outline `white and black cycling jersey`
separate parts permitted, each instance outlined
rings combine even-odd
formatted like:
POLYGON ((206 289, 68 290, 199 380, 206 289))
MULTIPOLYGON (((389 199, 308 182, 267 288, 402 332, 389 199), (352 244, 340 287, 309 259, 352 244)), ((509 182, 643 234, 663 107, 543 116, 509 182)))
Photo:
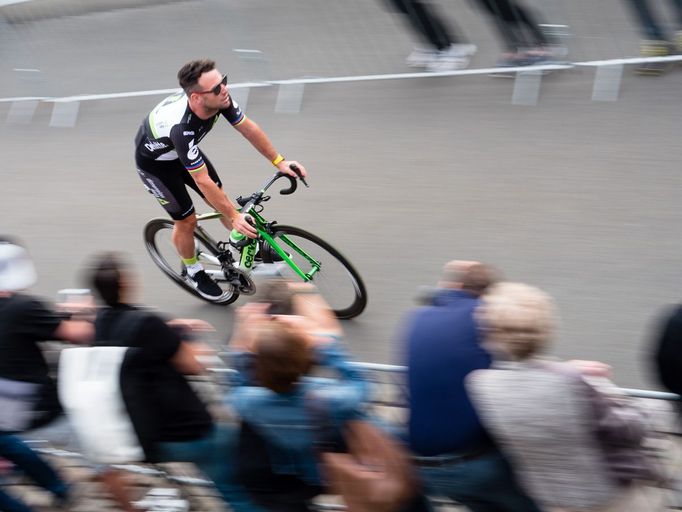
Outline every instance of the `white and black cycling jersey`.
POLYGON ((188 171, 192 172, 202 167, 204 159, 198 147, 199 143, 217 122, 221 114, 232 126, 236 126, 243 122, 246 118, 240 107, 231 97, 229 106, 221 110, 213 116, 205 120, 200 118, 189 108, 187 95, 182 91, 166 98, 157 105, 144 120, 136 137, 136 149, 138 156, 153 160, 174 160, 179 159, 188 171))

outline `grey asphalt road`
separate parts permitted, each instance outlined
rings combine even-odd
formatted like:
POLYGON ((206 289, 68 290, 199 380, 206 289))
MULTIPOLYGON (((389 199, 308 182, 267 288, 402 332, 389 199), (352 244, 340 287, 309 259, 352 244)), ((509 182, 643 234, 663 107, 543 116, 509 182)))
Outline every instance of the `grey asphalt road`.
MULTIPOLYGON (((362 273, 369 288, 370 306, 360 318, 345 324, 349 343, 358 360, 399 363, 400 326, 419 285, 436 283, 442 264, 451 258, 480 259, 499 266, 508 278, 537 284, 556 297, 562 320, 553 353, 562 357, 596 358, 614 365, 616 381, 623 386, 656 387, 648 366, 650 340, 657 317, 667 305, 680 301, 681 268, 679 135, 682 128, 679 66, 660 77, 640 77, 625 68, 618 102, 592 102, 594 69, 561 70, 543 78, 539 102, 534 106, 512 105, 513 81, 481 75, 306 84, 300 108, 288 113, 277 111, 279 89, 274 86, 235 90, 246 102, 248 115, 262 125, 281 152, 306 164, 312 188, 270 201, 268 215, 315 232, 342 250, 362 273)), ((0 99, 31 96, 48 97, 174 89, 176 69, 189 58, 211 55, 235 82, 408 72, 403 59, 412 47, 409 31, 377 0, 349 0, 345 2, 254 0, 155 2, 140 8, 108 10, 103 7, 78 16, 53 16, 38 1, 0 19, 0 99)), ((30 248, 41 270, 36 292, 54 298, 58 289, 80 285, 80 272, 94 251, 116 249, 129 253, 141 278, 140 300, 171 314, 207 319, 228 336, 234 311, 201 303, 174 286, 152 265, 141 242, 144 222, 164 213, 139 184, 132 158, 132 140, 140 120, 164 95, 135 96, 87 101, 64 106, 74 118, 73 127, 53 127, 55 102, 0 102, 0 145, 4 159, 0 172, 0 231, 20 235, 30 248)), ((621 1, 559 3, 535 2, 552 20, 570 25, 572 61, 635 56, 638 36, 621 1)), ((252 192, 273 169, 225 123, 202 143, 232 195, 252 192)), ((499 51, 489 26, 466 2, 442 3, 443 10, 480 48, 471 67, 489 67, 499 51)))

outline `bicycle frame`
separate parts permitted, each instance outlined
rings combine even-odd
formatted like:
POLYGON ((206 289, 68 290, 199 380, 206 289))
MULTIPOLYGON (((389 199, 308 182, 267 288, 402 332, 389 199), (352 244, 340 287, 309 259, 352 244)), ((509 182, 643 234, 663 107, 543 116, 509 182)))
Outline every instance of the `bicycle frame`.
POLYGON ((253 227, 254 238, 238 237, 233 230, 227 237, 230 225, 217 210, 198 214, 193 236, 195 252, 207 275, 217 283, 224 293, 215 299, 197 291, 197 286, 187 276, 186 264, 181 266, 173 239, 175 223, 168 219, 152 219, 144 227, 144 241, 152 259, 164 274, 182 288, 208 302, 221 305, 233 304, 241 295, 253 295, 258 286, 254 278, 278 275, 301 282, 313 282, 338 318, 345 319, 353 318, 361 313, 367 305, 367 292, 362 278, 347 258, 333 246, 318 236, 295 226, 281 224, 263 217, 264 205, 271 197, 265 193, 280 178, 287 178, 290 184, 278 191, 283 195, 293 194, 299 181, 307 186, 303 172, 294 165, 289 165, 291 173, 275 172, 261 189, 246 197, 238 197, 235 201, 240 213, 239 223, 244 223, 244 216, 253 227), (216 220, 222 221, 220 225, 206 223, 216 220))
MULTIPOLYGON (((305 273, 271 235, 272 223, 268 223, 261 215, 250 208, 249 215, 254 219, 255 227, 259 235, 258 239, 267 242, 290 268, 305 282, 311 281, 314 275, 320 270, 321 266, 320 262, 311 257, 302 249, 292 242, 285 234, 282 237, 290 248, 295 251, 312 265, 311 272, 305 273)), ((218 212, 211 212, 197 215, 197 225, 196 230, 208 241, 213 245, 217 252, 219 252, 218 243, 214 238, 209 235, 207 231, 200 226, 199 222, 206 220, 219 219, 223 216, 218 212)), ((221 261, 217 258, 209 254, 202 255, 214 265, 222 265, 221 261)))

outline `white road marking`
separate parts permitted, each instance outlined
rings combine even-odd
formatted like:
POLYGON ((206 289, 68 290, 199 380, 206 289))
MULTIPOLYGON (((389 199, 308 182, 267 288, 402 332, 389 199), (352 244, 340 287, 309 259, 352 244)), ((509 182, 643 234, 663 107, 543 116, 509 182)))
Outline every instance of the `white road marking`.
MULTIPOLYGON (((449 76, 484 75, 503 72, 508 73, 534 71, 564 70, 579 66, 596 67, 608 65, 627 64, 635 64, 647 62, 663 62, 682 61, 682 54, 662 57, 640 57, 578 62, 562 64, 552 64, 507 68, 481 68, 439 72, 423 72, 368 75, 291 79, 262 82, 248 82, 229 84, 230 89, 276 86, 280 85, 336 83, 421 78, 431 78, 449 76)), ((0 102, 7 102, 33 100, 52 102, 64 102, 115 99, 155 95, 171 94, 180 90, 175 88, 173 89, 165 89, 111 93, 79 95, 64 97, 26 97, 0 98, 0 102)))
POLYGON ((30 0, 0 0, 0 7, 6 6, 14 4, 23 3, 28 1, 30 0))
MULTIPOLYGON (((482 68, 437 72, 423 72, 365 75, 311 78, 310 77, 294 79, 254 82, 246 82, 230 84, 230 89, 247 89, 261 87, 282 86, 312 84, 326 84, 352 82, 444 77, 451 76, 486 75, 497 73, 518 73, 522 75, 529 72, 534 72, 571 69, 575 67, 591 67, 614 66, 628 64, 638 64, 648 62, 667 62, 682 61, 682 54, 662 57, 639 57, 579 62, 560 64, 549 64, 519 67, 501 68, 482 68)), ((28 101, 63 103, 98 100, 105 100, 171 94, 178 92, 178 88, 170 89, 143 90, 113 93, 87 94, 62 97, 41 97, 33 96, 0 98, 0 103, 28 101)), ((19 71, 40 71, 32 69, 15 69, 19 71)), ((241 52, 257 52, 254 50, 237 50, 241 52)))

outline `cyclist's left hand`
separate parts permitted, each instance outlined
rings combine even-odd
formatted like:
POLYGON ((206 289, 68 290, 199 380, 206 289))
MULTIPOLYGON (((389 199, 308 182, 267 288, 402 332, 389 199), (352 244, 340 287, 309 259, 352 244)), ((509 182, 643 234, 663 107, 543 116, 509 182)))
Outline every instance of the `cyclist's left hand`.
POLYGON ((297 161, 289 160, 284 160, 277 165, 278 170, 283 173, 291 176, 298 179, 298 175, 292 170, 291 170, 290 166, 293 165, 297 166, 301 172, 301 174, 304 178, 307 177, 307 172, 304 166, 297 161))

